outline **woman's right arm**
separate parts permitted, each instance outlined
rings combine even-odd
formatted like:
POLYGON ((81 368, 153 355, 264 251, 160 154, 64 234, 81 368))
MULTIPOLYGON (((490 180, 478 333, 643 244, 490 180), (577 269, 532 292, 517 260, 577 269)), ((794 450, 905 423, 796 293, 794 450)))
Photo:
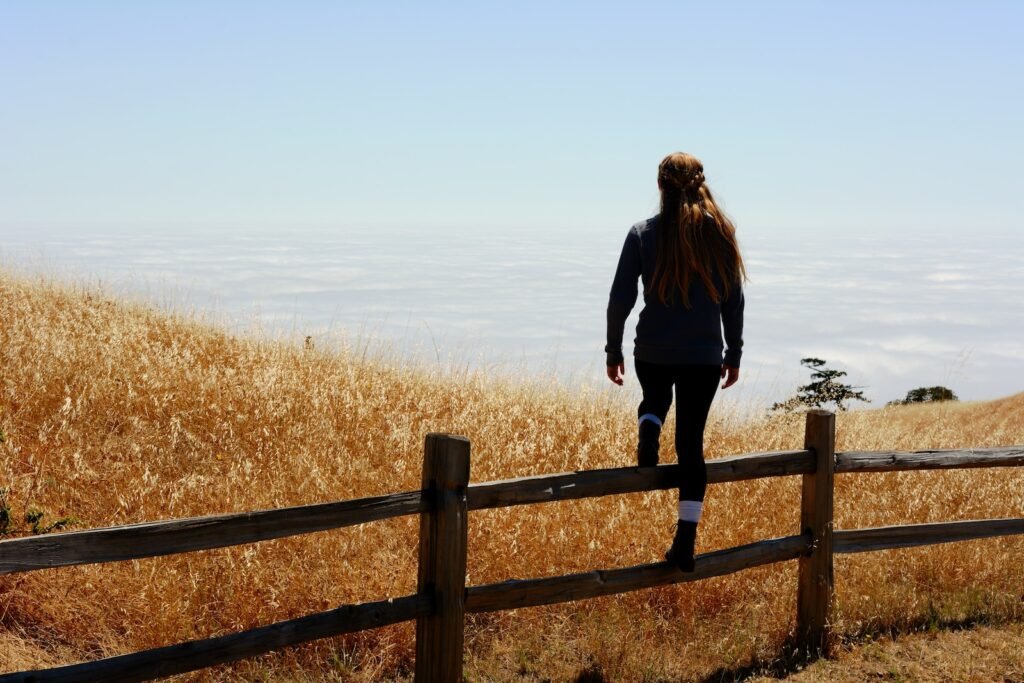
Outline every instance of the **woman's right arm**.
POLYGON ((625 322, 635 303, 638 295, 637 282, 641 273, 641 255, 639 234, 632 228, 627 235, 620 256, 610 292, 607 313, 606 365, 610 368, 624 364, 622 344, 625 322))

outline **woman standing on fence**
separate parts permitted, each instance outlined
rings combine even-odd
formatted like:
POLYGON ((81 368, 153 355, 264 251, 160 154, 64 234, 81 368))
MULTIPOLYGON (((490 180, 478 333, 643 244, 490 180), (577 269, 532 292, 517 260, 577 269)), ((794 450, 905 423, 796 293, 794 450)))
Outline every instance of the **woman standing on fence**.
POLYGON ((709 409, 721 378, 723 390, 737 382, 741 355, 744 302, 742 284, 746 276, 733 225, 718 207, 705 181, 702 163, 692 155, 676 152, 666 157, 659 165, 660 213, 633 226, 626 237, 611 289, 607 311, 607 376, 621 386, 625 372, 622 344, 624 324, 637 299, 637 279, 644 284, 644 303, 635 332, 634 362, 643 395, 638 411, 637 461, 640 467, 657 465, 660 432, 675 393, 676 409, 675 447, 681 471, 679 493, 678 524, 671 548, 665 554, 666 559, 686 572, 693 572, 696 529, 701 516, 707 481, 703 452, 703 434, 709 409))

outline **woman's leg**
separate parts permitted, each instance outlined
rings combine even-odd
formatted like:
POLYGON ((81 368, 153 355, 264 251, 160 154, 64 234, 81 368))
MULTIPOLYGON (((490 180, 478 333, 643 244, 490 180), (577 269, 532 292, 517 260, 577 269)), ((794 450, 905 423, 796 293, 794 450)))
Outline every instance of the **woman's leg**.
POLYGON ((704 501, 707 482, 706 468, 703 452, 704 431, 711 404, 716 393, 720 376, 720 366, 712 365, 677 365, 676 383, 676 431, 675 446, 681 473, 679 499, 689 501, 704 501))
POLYGON ((698 365, 676 365, 676 448, 680 469, 679 505, 678 510, 679 520, 672 546, 666 554, 666 559, 685 572, 692 572, 695 568, 694 552, 697 526, 701 517, 707 482, 706 466, 703 457, 703 434, 712 400, 716 392, 720 375, 720 366, 698 365))
POLYGON ((660 431, 672 402, 672 389, 674 378, 671 366, 648 363, 635 358, 635 365, 637 376, 642 388, 643 398, 638 408, 638 440, 637 451, 638 465, 642 467, 657 465, 660 431))

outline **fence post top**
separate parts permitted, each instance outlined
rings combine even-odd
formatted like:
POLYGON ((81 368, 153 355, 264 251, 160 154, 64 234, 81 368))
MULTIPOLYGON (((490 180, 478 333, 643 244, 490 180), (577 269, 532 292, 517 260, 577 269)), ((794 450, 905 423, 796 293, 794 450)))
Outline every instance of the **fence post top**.
POLYGON ((466 442, 470 442, 467 437, 443 432, 429 432, 426 436, 426 440, 439 439, 448 439, 466 442))

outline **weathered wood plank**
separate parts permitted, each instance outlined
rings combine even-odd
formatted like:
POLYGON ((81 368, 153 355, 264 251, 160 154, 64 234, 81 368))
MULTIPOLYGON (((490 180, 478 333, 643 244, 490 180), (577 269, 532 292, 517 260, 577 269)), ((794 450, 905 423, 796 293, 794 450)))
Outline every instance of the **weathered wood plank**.
POLYGON ((836 472, 880 472, 937 469, 995 467, 1009 467, 1024 466, 1024 446, 1010 446, 989 448, 925 450, 909 452, 881 452, 855 451, 837 452, 836 457, 836 472))
POLYGON ((745 569, 795 558, 810 551, 810 538, 806 536, 788 536, 698 555, 694 573, 683 573, 666 562, 661 562, 611 570, 599 570, 585 573, 544 578, 517 580, 469 587, 467 591, 466 610, 475 613, 513 609, 559 603, 633 591, 657 586, 694 581, 730 574, 745 569))
POLYGON ((833 413, 821 410, 812 410, 807 413, 805 431, 805 447, 815 453, 816 465, 815 472, 803 475, 801 506, 801 531, 810 534, 812 541, 812 553, 799 558, 797 608, 797 639, 808 656, 828 655, 829 646, 828 624, 832 608, 834 592, 833 554, 833 528, 835 417, 833 413))
MULTIPOLYGON (((261 511, 152 522, 0 541, 0 574, 74 565, 128 560, 230 546, 337 528, 426 511, 428 507, 419 490, 356 500, 261 511)), ((471 485, 467 492, 469 510, 670 488, 677 486, 679 473, 678 465, 664 465, 654 468, 618 468, 531 477, 471 485)), ((708 461, 709 484, 807 472, 810 467, 810 455, 805 451, 784 451, 726 457, 708 461)))
POLYGON ((839 531, 834 532, 833 549, 835 553, 856 553, 962 541, 1010 535, 1024 534, 1024 518, 993 519, 893 526, 839 531))
POLYGON ((346 605, 331 610, 238 633, 159 648, 88 662, 44 670, 29 671, 0 675, 0 683, 83 683, 92 681, 115 682, 145 681, 174 675, 250 657, 287 646, 340 634, 374 628, 417 618, 431 611, 432 602, 429 596, 411 595, 405 597, 355 605, 346 605))
POLYGON ((127 560, 230 546, 331 529, 422 512, 429 508, 420 490, 361 499, 278 509, 134 524, 115 527, 43 535, 0 541, 0 574, 63 566, 127 560))
MULTIPOLYGON (((679 481, 679 465, 671 464, 648 468, 630 467, 590 470, 528 477, 472 484, 467 491, 469 509, 473 510, 656 490, 676 488, 679 481)), ((806 449, 732 456, 707 461, 708 483, 720 483, 765 477, 799 474, 811 471, 813 467, 811 456, 806 449)))
POLYGON ((462 680, 468 536, 468 522, 466 491, 470 473, 470 443, 466 438, 443 434, 430 433, 425 439, 425 458, 422 479, 423 490, 432 503, 430 512, 421 515, 417 593, 432 597, 435 609, 417 618, 415 680, 419 683, 456 683, 462 680))

